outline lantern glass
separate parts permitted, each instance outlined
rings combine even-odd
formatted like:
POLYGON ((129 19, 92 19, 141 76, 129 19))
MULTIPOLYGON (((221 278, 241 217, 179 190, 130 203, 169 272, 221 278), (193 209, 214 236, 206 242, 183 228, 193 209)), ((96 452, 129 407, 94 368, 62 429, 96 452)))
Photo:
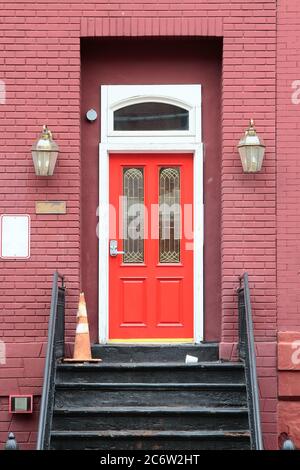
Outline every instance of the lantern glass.
POLYGON ((265 150, 264 146, 255 145, 251 146, 247 145, 242 147, 239 147, 239 151, 243 169, 244 172, 248 173, 261 171, 265 150))
POLYGON ((241 139, 239 143, 238 148, 243 169, 244 173, 253 173, 261 171, 264 156, 265 152, 265 146, 261 138, 257 134, 255 129, 253 120, 251 120, 250 125, 245 134, 241 139))
POLYGON ((35 170, 36 175, 41 176, 52 176, 53 174, 58 155, 59 148, 57 144, 52 139, 52 135, 50 130, 48 130, 47 126, 44 126, 42 134, 36 143, 32 146, 32 156, 34 164, 35 170))

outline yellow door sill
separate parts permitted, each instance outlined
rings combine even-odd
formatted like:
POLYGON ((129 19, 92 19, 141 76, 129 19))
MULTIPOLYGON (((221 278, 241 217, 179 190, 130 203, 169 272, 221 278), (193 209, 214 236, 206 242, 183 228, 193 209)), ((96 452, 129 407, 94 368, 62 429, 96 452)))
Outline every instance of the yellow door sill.
POLYGON ((134 338, 130 339, 109 339, 108 341, 109 345, 111 343, 116 344, 114 343, 123 344, 139 344, 143 343, 152 344, 171 344, 194 343, 194 338, 134 338))

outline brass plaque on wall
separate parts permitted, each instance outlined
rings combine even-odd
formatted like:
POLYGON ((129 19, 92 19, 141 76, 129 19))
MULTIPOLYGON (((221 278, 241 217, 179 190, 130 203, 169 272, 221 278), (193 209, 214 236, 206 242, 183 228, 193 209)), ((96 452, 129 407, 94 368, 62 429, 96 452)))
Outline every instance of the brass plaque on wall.
POLYGON ((36 214, 66 214, 66 202, 64 201, 36 201, 35 205, 36 207, 36 214))

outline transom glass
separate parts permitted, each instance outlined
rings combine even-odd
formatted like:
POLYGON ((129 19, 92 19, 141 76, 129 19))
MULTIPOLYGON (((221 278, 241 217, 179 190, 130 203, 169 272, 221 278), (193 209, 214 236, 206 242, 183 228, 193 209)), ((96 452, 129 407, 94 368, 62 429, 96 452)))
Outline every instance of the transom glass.
POLYGON ((183 108, 171 104, 156 102, 144 102, 126 106, 115 111, 113 120, 115 131, 171 131, 173 130, 184 131, 189 129, 189 111, 183 108))

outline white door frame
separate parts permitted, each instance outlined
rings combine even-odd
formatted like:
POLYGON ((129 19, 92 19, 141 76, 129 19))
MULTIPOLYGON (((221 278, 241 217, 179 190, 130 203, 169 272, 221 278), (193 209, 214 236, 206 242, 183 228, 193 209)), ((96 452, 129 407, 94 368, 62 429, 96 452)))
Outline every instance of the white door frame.
POLYGON ((99 221, 97 232, 99 237, 99 288, 98 292, 99 324, 99 343, 106 344, 109 339, 108 327, 109 323, 109 154, 117 153, 193 153, 194 192, 193 203, 194 227, 194 253, 193 257, 194 300, 194 342, 199 344, 203 339, 204 322, 203 307, 203 257, 204 235, 203 182, 203 146, 201 138, 201 85, 102 85, 101 90, 101 141, 99 148, 99 221), (182 106, 189 110, 190 120, 189 131, 134 132, 114 131, 112 127, 113 110, 142 101, 160 101, 182 106))

